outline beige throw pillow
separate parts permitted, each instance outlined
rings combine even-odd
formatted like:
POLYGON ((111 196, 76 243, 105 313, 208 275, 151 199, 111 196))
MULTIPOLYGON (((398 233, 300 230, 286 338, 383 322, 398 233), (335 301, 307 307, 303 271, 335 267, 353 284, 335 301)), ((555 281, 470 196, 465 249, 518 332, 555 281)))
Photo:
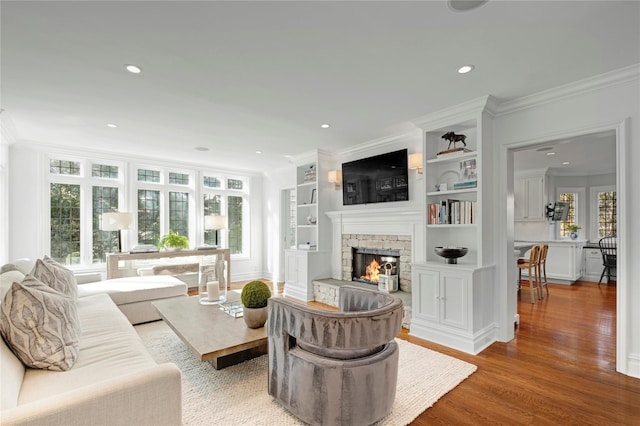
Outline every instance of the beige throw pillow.
POLYGON ((73 272, 64 266, 47 256, 45 256, 43 260, 37 259, 32 275, 42 282, 60 293, 71 297, 76 301, 78 297, 77 281, 73 272))
POLYGON ((71 298, 57 292, 31 275, 27 275, 21 283, 14 282, 4 298, 0 307, 0 331, 5 341, 17 357, 28 367, 58 371, 65 371, 70 369, 77 360, 80 334, 80 323, 77 315, 76 302, 71 298))

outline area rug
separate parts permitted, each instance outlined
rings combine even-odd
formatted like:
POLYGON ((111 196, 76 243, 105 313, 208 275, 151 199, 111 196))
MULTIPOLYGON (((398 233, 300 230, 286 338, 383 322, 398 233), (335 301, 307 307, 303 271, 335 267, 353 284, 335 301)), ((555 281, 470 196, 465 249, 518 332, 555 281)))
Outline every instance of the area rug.
MULTIPOLYGON (((248 425, 302 425, 300 421, 272 400, 267 391, 267 359, 266 355, 220 370, 215 370, 211 364, 198 360, 162 320, 137 326, 136 330, 157 363, 173 362, 182 371, 183 425, 235 424, 248 425)), ((475 371, 477 367, 468 363, 396 338, 400 352, 400 364, 395 402, 391 413, 376 425, 407 425, 419 415, 475 371)))

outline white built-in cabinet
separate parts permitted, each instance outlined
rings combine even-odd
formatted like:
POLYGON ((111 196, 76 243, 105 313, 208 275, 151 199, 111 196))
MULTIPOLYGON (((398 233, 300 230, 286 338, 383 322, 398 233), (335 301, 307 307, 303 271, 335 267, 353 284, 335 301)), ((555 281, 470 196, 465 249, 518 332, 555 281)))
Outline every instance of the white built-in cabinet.
POLYGON ((529 171, 526 175, 516 174, 514 181, 514 215, 516 221, 541 221, 546 220, 547 193, 546 188, 546 170, 539 170, 535 171, 529 171))
POLYGON ((413 314, 410 331, 412 335, 470 353, 476 354, 496 340, 496 330, 494 314, 494 284, 495 266, 493 258, 494 235, 491 231, 494 206, 493 199, 491 113, 491 97, 486 97, 435 114, 417 123, 423 130, 423 147, 425 192, 425 259, 417 259, 412 266, 412 306, 413 314), (468 152, 450 156, 437 155, 448 148, 448 142, 441 137, 449 131, 465 135, 468 152), (466 220, 432 220, 433 206, 456 205, 465 207, 466 220), (433 251, 436 246, 459 246, 468 248, 468 254, 458 260, 458 264, 448 264, 433 251), (469 164, 475 164, 476 185, 454 189, 465 177, 462 168, 469 164), (472 210, 470 215, 466 208, 470 206, 472 210))
POLYGON ((328 208, 331 185, 328 181, 328 155, 321 151, 316 151, 301 159, 296 167, 296 247, 285 250, 285 295, 306 301, 314 300, 312 280, 320 278, 326 278, 331 276, 330 256, 331 252, 331 224, 326 214, 328 208))
POLYGON ((412 304, 413 314, 410 334, 423 337, 429 340, 470 353, 476 354, 494 341, 494 327, 491 308, 493 295, 491 279, 492 267, 478 268, 461 265, 448 265, 440 267, 418 266, 416 271, 412 289, 412 304))
POLYGON ((597 281, 599 280, 603 270, 604 269, 602 256, 599 248, 584 248, 583 253, 584 269, 583 280, 593 281, 597 281))

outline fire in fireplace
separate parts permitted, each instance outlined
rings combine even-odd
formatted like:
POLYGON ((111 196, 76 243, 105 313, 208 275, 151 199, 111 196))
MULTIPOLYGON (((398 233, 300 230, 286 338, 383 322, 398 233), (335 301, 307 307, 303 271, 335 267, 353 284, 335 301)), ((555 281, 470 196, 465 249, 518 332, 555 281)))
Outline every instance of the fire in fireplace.
POLYGON ((352 272, 352 280, 355 281, 376 285, 382 282, 387 286, 394 281, 396 290, 397 286, 399 271, 399 264, 400 252, 397 250, 390 250, 352 247, 352 272))

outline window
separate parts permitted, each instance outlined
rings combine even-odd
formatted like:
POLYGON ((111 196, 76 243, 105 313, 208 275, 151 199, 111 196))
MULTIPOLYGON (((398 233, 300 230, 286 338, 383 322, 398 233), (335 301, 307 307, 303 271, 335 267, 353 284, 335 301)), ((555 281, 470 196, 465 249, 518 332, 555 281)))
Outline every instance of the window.
POLYGON ((155 190, 146 190, 142 189, 138 191, 138 218, 138 244, 151 244, 156 245, 160 238, 160 192, 155 190))
POLYGON ((105 212, 117 211, 120 204, 123 185, 123 178, 120 173, 121 165, 108 162, 96 162, 86 159, 49 158, 49 172, 47 176, 49 189, 49 233, 48 244, 51 257, 61 263, 71 265, 106 262, 106 253, 117 251, 118 247, 117 231, 101 231, 100 226, 100 215, 105 212))
POLYGON ((81 230, 80 193, 80 185, 57 183, 51 183, 50 188, 50 231, 51 257, 61 263, 69 265, 80 263, 80 259, 81 241, 80 242, 81 230))
POLYGON ((204 243, 230 248, 233 255, 249 255, 249 227, 245 224, 249 219, 249 178, 241 176, 228 176, 221 173, 202 173, 192 169, 181 169, 173 167, 130 163, 63 154, 52 154, 45 157, 45 187, 49 188, 47 201, 49 210, 43 240, 45 252, 49 252, 51 257, 66 265, 85 266, 105 263, 108 254, 118 251, 119 231, 101 230, 101 215, 109 211, 138 212, 131 230, 122 232, 123 250, 127 250, 135 244, 157 244, 161 236, 172 230, 189 238, 191 248, 204 243), (204 215, 218 214, 227 216, 227 230, 203 230, 204 215), (202 186, 196 187, 197 181, 202 186))
POLYGON ((592 226, 591 239, 596 240, 606 236, 617 236, 617 195, 615 186, 602 186, 598 187, 592 187, 590 192, 591 200, 591 222, 592 226))
POLYGON ((557 200, 569 203, 569 208, 566 222, 565 220, 558 223, 557 232, 559 238, 569 238, 571 233, 567 226, 573 225, 577 225, 584 229, 585 217, 585 188, 581 187, 558 187, 556 191, 557 195, 557 200))
POLYGON ((245 178, 216 176, 204 174, 202 184, 202 189, 204 194, 203 215, 222 214, 227 216, 227 242, 221 241, 222 231, 204 230, 204 240, 206 244, 218 245, 229 248, 231 254, 248 255, 248 234, 245 222, 248 218, 248 182, 245 178))
POLYGON ((191 232, 190 224, 195 218, 191 214, 195 202, 193 184, 192 186, 194 172, 171 170, 163 167, 147 166, 137 166, 137 244, 150 244, 157 245, 162 235, 168 234, 170 230, 189 238, 191 246, 195 246, 194 236, 191 232))

